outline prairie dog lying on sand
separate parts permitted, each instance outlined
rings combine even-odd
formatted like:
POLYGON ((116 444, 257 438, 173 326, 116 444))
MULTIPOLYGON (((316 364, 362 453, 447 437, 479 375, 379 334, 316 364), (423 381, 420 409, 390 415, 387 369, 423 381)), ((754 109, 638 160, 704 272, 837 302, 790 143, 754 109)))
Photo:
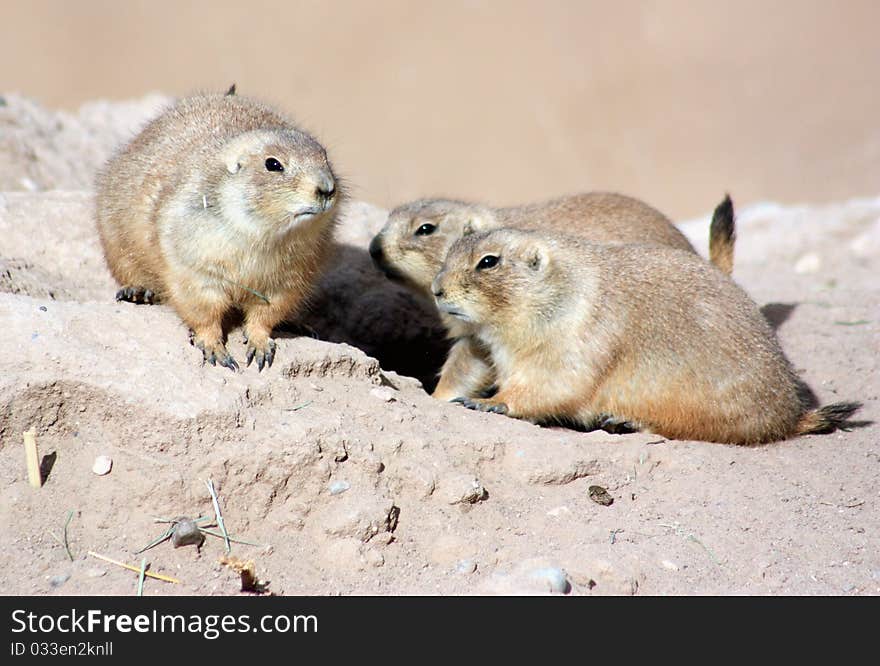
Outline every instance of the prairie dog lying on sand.
POLYGON ((549 233, 504 229, 464 237, 451 247, 443 267, 432 285, 438 309, 467 323, 490 354, 499 391, 489 399, 463 397, 466 406, 534 421, 570 422, 590 429, 618 423, 677 439, 692 439, 739 444, 755 444, 835 429, 861 405, 854 403, 838 403, 809 411, 803 401, 799 383, 774 334, 754 302, 736 284, 716 268, 688 251, 647 246, 591 244, 580 238, 549 233))

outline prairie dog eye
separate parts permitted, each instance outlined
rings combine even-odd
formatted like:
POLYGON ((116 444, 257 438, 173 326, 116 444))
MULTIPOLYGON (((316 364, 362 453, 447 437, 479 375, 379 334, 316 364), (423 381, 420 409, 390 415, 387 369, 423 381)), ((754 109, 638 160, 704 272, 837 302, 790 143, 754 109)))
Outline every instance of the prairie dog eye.
POLYGON ((431 235, 437 229, 436 225, 426 223, 419 226, 415 232, 415 236, 424 236, 431 235))
POLYGON ((493 255, 486 255, 480 259, 476 267, 476 270, 483 270, 492 268, 496 266, 500 261, 500 257, 493 255))
POLYGON ((272 171, 283 172, 284 168, 282 164, 274 157, 271 157, 265 160, 265 166, 268 171, 272 171))

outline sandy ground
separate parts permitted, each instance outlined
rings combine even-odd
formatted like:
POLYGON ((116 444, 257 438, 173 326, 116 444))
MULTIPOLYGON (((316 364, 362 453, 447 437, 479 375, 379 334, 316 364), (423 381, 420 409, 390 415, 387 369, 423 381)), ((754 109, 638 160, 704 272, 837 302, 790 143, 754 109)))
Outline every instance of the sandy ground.
MULTIPOLYGON (((812 208, 766 204, 741 208, 735 277, 765 309, 793 363, 822 402, 856 399, 865 403, 851 430, 752 448, 544 428, 435 401, 423 390, 442 358, 445 343, 431 310, 376 274, 364 248, 384 220, 384 211, 364 203, 350 203, 339 231, 340 253, 307 314, 280 335, 277 362, 261 375, 253 368, 237 373, 204 365, 170 309, 117 303, 93 227, 88 175, 106 150, 154 107, 150 99, 119 106, 96 102, 80 114, 57 114, 10 95, 0 110, 0 190, 33 189, 0 194, 0 464, 0 589, 5 594, 133 595, 137 576, 87 555, 89 550, 136 565, 142 556, 135 553, 165 530, 152 517, 213 515, 205 480, 213 479, 231 535, 260 545, 233 544, 232 555, 254 561, 258 577, 276 594, 471 594, 567 592, 571 594, 877 594, 880 590, 880 326, 880 197, 812 208), (27 484, 21 433, 34 427, 48 474, 41 490, 27 484), (99 478, 90 470, 96 455, 112 457, 112 472, 99 478), (590 499, 589 486, 605 487, 615 501, 606 507, 590 499), (59 542, 69 510, 70 561, 59 542), (14 187, 27 178, 40 187, 14 187)), ((162 543, 146 553, 152 571, 179 578, 179 585, 147 580, 146 595, 239 595, 239 577, 219 563, 224 543, 210 535, 201 550, 162 543)), ((708 220, 703 216, 680 225, 705 256, 708 220)), ((245 351, 238 332, 231 334, 231 351, 241 360, 245 351)))

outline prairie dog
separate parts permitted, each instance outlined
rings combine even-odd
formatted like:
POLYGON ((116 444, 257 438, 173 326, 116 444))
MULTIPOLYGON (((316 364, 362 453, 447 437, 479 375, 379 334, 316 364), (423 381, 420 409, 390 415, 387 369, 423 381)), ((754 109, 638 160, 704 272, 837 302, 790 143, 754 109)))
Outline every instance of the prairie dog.
POLYGON ((450 250, 432 288, 439 310, 468 323, 489 351, 496 375, 497 393, 489 399, 462 399, 466 406, 534 421, 573 422, 588 428, 600 427, 607 421, 629 425, 675 439, 695 439, 736 444, 757 444, 801 434, 833 430, 860 406, 856 403, 840 403, 808 411, 797 378, 770 328, 752 299, 721 271, 691 253, 677 249, 629 245, 602 245, 559 234, 504 229, 463 237, 450 250))
POLYGON ((494 208, 480 204, 442 199, 424 199, 401 205, 390 212, 387 223, 371 242, 370 252, 376 265, 391 278, 399 280, 429 298, 431 282, 438 272, 451 245, 463 235, 505 227, 552 230, 577 235, 595 242, 652 243, 694 251, 688 240, 663 214, 640 200, 617 193, 595 192, 568 196, 540 203, 508 208, 494 208))
MULTIPOLYGON (((420 200, 399 206, 390 213, 387 223, 371 242, 370 252, 376 266, 390 278, 401 282, 431 300, 430 286, 452 244, 464 235, 504 227, 552 230, 575 234, 590 241, 652 243, 694 252, 693 247, 665 215, 640 200, 617 193, 594 192, 565 197, 542 203, 510 208, 492 208, 484 205, 443 199, 420 200)), ((467 324, 440 313, 450 337, 455 339, 432 396, 442 400, 478 395, 492 387, 494 378, 485 348, 480 341, 471 335, 467 324)), ((729 274, 732 267, 734 235, 733 207, 728 196, 717 209, 710 228, 710 257, 714 262, 725 261, 723 266, 729 274)))
POLYGON ((97 225, 107 264, 121 287, 116 299, 138 302, 160 300, 169 303, 193 332, 193 343, 203 351, 205 361, 235 370, 239 366, 226 349, 222 320, 233 308, 243 312, 248 366, 255 358, 259 369, 272 364, 275 350, 271 329, 299 308, 315 282, 330 251, 338 206, 342 195, 323 146, 284 117, 260 102, 234 94, 234 89, 225 94, 208 94, 182 99, 151 122, 99 172, 97 183, 96 209, 97 225))

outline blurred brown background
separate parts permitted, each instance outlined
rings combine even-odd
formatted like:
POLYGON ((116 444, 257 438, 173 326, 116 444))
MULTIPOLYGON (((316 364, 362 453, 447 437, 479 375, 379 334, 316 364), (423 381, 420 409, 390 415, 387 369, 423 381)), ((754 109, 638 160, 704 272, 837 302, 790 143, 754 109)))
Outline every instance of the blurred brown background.
POLYGON ((0 91, 23 93, 49 106, 71 108, 94 98, 122 99, 159 91, 175 95, 237 83, 240 92, 275 102, 326 143, 338 170, 350 180, 354 196, 386 207, 417 196, 448 195, 509 205, 587 189, 613 189, 640 196, 678 219, 708 212, 727 190, 739 205, 760 200, 819 202, 880 193, 880 3, 875 0, 669 1, 604 0, 407 2, 395 0, 345 1, 229 2, 1 0, 0 9, 0 91))

